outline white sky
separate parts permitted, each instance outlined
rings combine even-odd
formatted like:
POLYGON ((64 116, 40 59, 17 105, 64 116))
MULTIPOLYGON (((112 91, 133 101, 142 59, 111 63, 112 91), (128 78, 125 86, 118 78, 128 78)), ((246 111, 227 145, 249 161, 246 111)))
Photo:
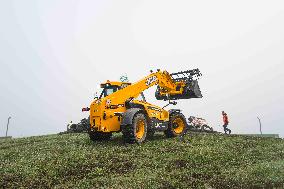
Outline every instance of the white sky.
MULTIPOLYGON (((89 105, 98 84, 108 79, 117 81, 122 74, 127 73, 130 81, 134 82, 149 74, 149 70, 158 68, 173 72, 196 68, 200 69, 203 74, 200 84, 204 99, 181 100, 175 108, 180 108, 187 117, 191 115, 203 117, 217 130, 222 131, 222 109, 229 114, 230 126, 234 133, 259 133, 257 116, 261 117, 264 133, 277 133, 284 137, 284 102, 284 5, 283 1, 240 0, 236 1, 194 1, 190 0, 178 1, 136 1, 130 0, 116 1, 112 0, 94 1, 55 0, 41 1, 0 0, 0 126, 0 136, 4 135, 8 116, 12 116, 9 133, 14 137, 49 134, 63 131, 70 120, 77 121, 89 115, 81 112, 81 108, 89 105)), ((166 103, 154 100, 154 88, 145 93, 148 101, 161 105, 166 103)))

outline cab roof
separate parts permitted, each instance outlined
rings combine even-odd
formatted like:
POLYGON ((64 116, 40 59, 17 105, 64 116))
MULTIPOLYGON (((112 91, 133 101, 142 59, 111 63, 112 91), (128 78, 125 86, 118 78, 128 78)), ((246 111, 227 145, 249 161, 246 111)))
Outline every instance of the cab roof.
POLYGON ((102 83, 101 84, 101 88, 103 88, 107 86, 117 86, 121 87, 123 85, 131 85, 131 83, 127 82, 112 81, 107 80, 106 82, 102 83))

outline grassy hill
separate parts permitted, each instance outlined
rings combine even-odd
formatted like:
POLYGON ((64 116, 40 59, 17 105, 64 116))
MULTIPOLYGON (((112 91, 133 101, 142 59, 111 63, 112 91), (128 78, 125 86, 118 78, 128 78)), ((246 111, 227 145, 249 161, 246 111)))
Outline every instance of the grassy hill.
POLYGON ((0 188, 102 188, 228 188, 284 188, 284 139, 248 137, 242 136, 228 136, 217 134, 188 134, 183 142, 177 138, 167 139, 161 134, 156 134, 154 139, 141 145, 129 145, 122 142, 121 135, 115 135, 111 141, 94 143, 89 140, 87 134, 67 134, 63 135, 51 135, 25 138, 0 140, 0 188))

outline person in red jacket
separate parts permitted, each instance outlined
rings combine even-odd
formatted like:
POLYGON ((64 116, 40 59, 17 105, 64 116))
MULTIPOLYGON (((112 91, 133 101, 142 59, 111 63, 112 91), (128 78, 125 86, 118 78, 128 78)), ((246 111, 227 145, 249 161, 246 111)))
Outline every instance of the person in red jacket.
POLYGON ((224 126, 223 124, 225 134, 227 134, 227 130, 229 133, 230 134, 231 134, 231 130, 227 128, 229 123, 228 117, 226 113, 223 111, 222 111, 224 126))

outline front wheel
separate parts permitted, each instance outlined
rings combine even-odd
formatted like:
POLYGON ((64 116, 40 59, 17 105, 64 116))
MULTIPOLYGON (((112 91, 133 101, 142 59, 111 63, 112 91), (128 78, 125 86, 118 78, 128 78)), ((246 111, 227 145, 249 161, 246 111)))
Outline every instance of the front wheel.
POLYGON ((184 115, 180 113, 173 113, 170 117, 168 128, 165 132, 164 132, 167 137, 172 137, 181 136, 186 130, 187 125, 186 120, 184 115))
POLYGON ((142 113, 138 113, 133 117, 133 121, 132 124, 126 125, 124 126, 122 130, 124 141, 128 143, 141 143, 145 140, 147 133, 147 121, 145 115, 142 113))

